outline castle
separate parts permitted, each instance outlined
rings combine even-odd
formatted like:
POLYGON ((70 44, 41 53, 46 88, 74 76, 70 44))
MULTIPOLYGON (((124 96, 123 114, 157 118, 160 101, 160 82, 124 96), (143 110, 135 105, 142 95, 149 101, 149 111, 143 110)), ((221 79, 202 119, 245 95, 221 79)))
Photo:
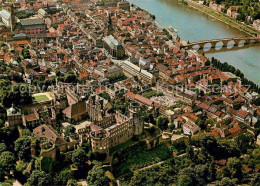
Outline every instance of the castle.
POLYGON ((114 115, 107 117, 106 116, 103 120, 94 122, 94 125, 97 127, 92 127, 92 129, 90 133, 90 137, 92 149, 93 152, 104 153, 109 153, 109 149, 115 146, 125 142, 129 140, 135 136, 142 134, 144 125, 140 117, 140 107, 138 104, 132 103, 129 109, 130 112, 129 117, 122 114, 118 112, 114 115))

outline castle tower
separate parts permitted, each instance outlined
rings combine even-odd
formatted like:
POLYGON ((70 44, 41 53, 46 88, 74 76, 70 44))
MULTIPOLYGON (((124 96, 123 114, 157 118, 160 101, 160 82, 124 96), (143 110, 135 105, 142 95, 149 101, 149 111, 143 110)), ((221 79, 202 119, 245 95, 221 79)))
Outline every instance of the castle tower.
POLYGON ((143 133, 144 125, 140 115, 140 106, 136 103, 132 103, 130 106, 129 110, 130 112, 130 118, 132 118, 133 126, 133 135, 139 135, 143 133))

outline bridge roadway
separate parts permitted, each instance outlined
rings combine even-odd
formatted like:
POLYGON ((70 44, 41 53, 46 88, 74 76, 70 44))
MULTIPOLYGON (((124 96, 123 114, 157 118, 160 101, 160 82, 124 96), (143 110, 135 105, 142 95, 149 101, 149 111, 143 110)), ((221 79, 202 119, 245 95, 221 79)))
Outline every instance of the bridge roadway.
POLYGON ((195 46, 199 46, 198 50, 199 49, 203 49, 205 45, 209 43, 211 44, 211 48, 215 48, 218 43, 222 43, 222 47, 227 47, 229 43, 229 42, 233 41, 234 42, 234 46, 238 46, 240 44, 245 44, 243 45, 249 44, 260 43, 260 37, 237 37, 233 38, 226 38, 220 39, 206 40, 195 42, 190 43, 186 43, 182 44, 181 48, 189 48, 189 49, 194 47, 195 46))

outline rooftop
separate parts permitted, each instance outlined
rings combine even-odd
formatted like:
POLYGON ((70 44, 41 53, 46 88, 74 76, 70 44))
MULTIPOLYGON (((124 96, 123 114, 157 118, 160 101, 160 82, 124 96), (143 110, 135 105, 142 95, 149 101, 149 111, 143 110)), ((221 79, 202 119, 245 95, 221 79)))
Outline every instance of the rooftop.
POLYGON ((3 19, 9 20, 11 16, 11 14, 6 10, 1 10, 0 13, 0 17, 5 18, 3 19))

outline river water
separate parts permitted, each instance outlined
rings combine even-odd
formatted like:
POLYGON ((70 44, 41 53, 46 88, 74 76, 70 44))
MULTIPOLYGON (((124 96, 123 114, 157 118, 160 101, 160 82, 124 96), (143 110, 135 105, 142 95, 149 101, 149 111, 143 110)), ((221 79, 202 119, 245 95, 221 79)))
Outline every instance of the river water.
MULTIPOLYGON (((182 40, 193 42, 195 41, 225 38, 237 37, 246 36, 246 34, 213 18, 199 11, 182 4, 176 0, 127 0, 132 4, 134 4, 156 16, 156 19, 163 27, 168 28, 168 26, 172 26, 173 28, 178 30, 178 34, 182 40)), ((232 65, 241 70, 245 75, 249 79, 260 85, 260 44, 252 46, 246 46, 236 50, 238 48, 228 49, 224 49, 219 51, 211 50, 205 53, 208 58, 214 57, 218 59, 223 62, 227 62, 232 65)))

